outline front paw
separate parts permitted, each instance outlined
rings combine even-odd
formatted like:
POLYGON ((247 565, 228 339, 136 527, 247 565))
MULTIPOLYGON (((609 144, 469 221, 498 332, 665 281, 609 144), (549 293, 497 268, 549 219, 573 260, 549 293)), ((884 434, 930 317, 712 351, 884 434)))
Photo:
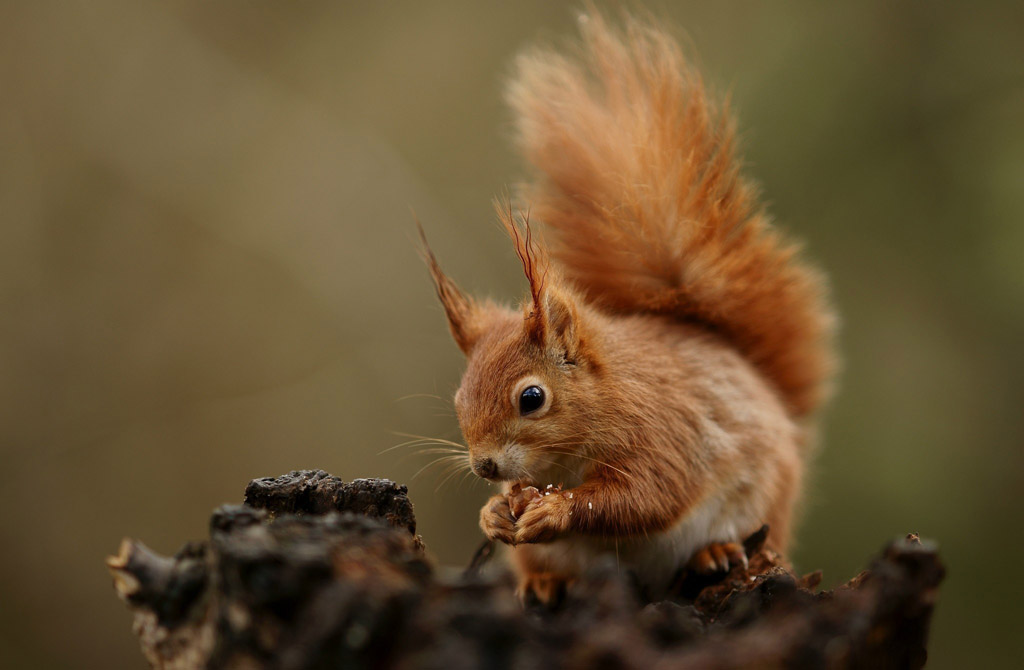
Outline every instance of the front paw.
POLYGON ((480 515, 480 526, 487 539, 511 544, 515 544, 516 525, 510 509, 507 497, 503 495, 495 495, 482 507, 480 515))
POLYGON ((568 532, 571 515, 571 507, 569 499, 562 493, 555 493, 546 496, 529 505, 515 523, 515 543, 520 544, 549 542, 568 532))

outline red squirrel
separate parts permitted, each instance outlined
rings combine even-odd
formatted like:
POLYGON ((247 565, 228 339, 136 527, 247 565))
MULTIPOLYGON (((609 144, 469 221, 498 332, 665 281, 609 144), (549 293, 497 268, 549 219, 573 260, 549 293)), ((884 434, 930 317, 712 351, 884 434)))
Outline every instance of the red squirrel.
POLYGON ((822 277, 771 224, 734 158, 734 126, 725 108, 711 99, 674 39, 653 24, 628 19, 620 30, 596 13, 581 18, 582 43, 569 55, 541 49, 521 56, 506 95, 515 114, 519 146, 535 173, 520 195, 529 215, 514 216, 509 206, 497 208, 525 270, 530 294, 518 309, 469 298, 442 271, 428 246, 424 254, 453 336, 468 362, 454 402, 473 472, 505 487, 481 509, 480 525, 486 537, 509 545, 521 593, 548 600, 603 554, 611 554, 652 592, 664 590, 683 565, 707 573, 747 562, 740 540, 768 523, 768 547, 784 553, 813 435, 813 413, 825 399, 835 366, 832 345, 834 319, 822 277), (511 486, 538 488, 514 515, 507 494, 511 486))

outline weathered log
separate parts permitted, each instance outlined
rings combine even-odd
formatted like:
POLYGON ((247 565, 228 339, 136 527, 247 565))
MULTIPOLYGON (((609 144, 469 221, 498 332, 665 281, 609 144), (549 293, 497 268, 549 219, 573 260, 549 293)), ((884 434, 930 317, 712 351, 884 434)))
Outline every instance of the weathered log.
POLYGON ((385 479, 344 482, 321 471, 300 471, 274 479, 253 480, 246 489, 244 506, 224 506, 213 513, 208 543, 191 543, 172 557, 161 557, 137 542, 125 540, 118 556, 107 559, 118 593, 134 614, 135 628, 146 657, 155 668, 523 668, 737 668, 741 667, 916 668, 924 665, 928 628, 937 588, 945 573, 934 547, 912 536, 890 543, 869 569, 834 591, 815 592, 821 574, 795 577, 780 557, 764 548, 766 528, 746 541, 750 564, 713 579, 682 572, 670 599, 652 603, 613 562, 598 565, 553 608, 520 605, 507 574, 480 572, 494 548, 485 544, 462 576, 442 577, 426 558, 406 489, 385 479))

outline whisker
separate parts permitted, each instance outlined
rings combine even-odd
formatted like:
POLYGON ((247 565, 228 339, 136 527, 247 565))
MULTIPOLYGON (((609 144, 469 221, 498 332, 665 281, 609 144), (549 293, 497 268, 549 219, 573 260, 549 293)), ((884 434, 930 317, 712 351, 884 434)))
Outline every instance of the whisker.
MULTIPOLYGON (((422 449, 414 453, 405 453, 400 455, 395 463, 406 463, 409 459, 423 455, 442 454, 451 454, 456 455, 460 458, 464 457, 463 453, 457 450, 448 448, 440 448, 422 449)), ((430 462, 436 462, 436 459, 430 462)))
POLYGON ((569 436, 566 441, 547 444, 551 445, 571 445, 594 444, 598 442, 592 438, 612 433, 617 433, 620 431, 613 429, 600 429, 594 430, 581 431, 575 435, 569 436))
POLYGON ((457 456, 453 455, 451 456, 445 456, 435 459, 422 467, 411 477, 411 481, 415 479, 421 474, 433 466, 445 463, 451 465, 452 461, 462 460, 463 456, 457 456))
POLYGON ((425 449, 427 447, 445 448, 450 450, 454 453, 468 453, 466 450, 453 448, 446 444, 432 441, 419 440, 409 443, 405 443, 384 449, 376 455, 379 456, 399 448, 405 448, 414 449, 416 453, 430 453, 430 451, 425 449))
POLYGON ((435 489, 435 493, 439 492, 442 487, 456 474, 462 469, 460 468, 454 469, 446 476, 441 480, 435 489))
POLYGON ((621 474, 632 480, 633 476, 629 473, 606 462, 599 459, 589 457, 584 455, 571 452, 552 450, 546 450, 546 453, 553 453, 563 455, 576 457, 591 461, 620 473, 621 474))
POLYGON ((408 447, 425 446, 431 444, 431 441, 427 440, 412 440, 398 444, 396 444, 381 451, 376 455, 381 455, 396 449, 408 447))
POLYGON ((403 462, 415 456, 438 454, 450 454, 455 455, 461 458, 465 457, 465 453, 458 450, 445 447, 433 447, 435 448, 422 449, 414 453, 410 453, 404 454, 399 458, 399 462, 403 462))
MULTIPOLYGON (((543 450, 549 447, 566 446, 578 446, 589 445, 598 449, 602 447, 609 446, 604 444, 599 441, 591 440, 581 440, 579 441, 567 441, 541 444, 530 447, 526 447, 527 451, 543 450)), ((659 451, 652 446, 641 443, 631 443, 629 449, 648 451, 654 453, 659 451)))
POLYGON ((394 432, 393 434, 403 437, 412 438, 420 440, 431 440, 459 448, 469 450, 466 445, 446 439, 434 437, 430 437, 418 435, 399 432, 394 432))
POLYGON ((395 402, 402 402, 406 400, 417 398, 424 398, 435 399, 443 402, 447 402, 445 398, 435 394, 423 393, 415 393, 403 396, 396 399, 395 402))
POLYGON ((561 468, 571 475, 575 477, 576 473, 566 466, 557 462, 544 459, 536 459, 543 463, 544 463, 561 468))
POLYGON ((395 432, 393 434, 404 437, 414 438, 412 439, 385 449, 378 453, 378 456, 391 451, 395 449, 407 447, 409 448, 434 444, 443 445, 454 447, 464 452, 468 452, 468 447, 460 443, 442 438, 422 436, 403 433, 395 432))
POLYGON ((432 440, 424 439, 417 439, 415 440, 411 440, 389 447, 378 453, 378 455, 388 452, 395 449, 406 447, 413 447, 419 445, 431 444, 432 440))
POLYGON ((593 444, 593 441, 579 441, 577 442, 566 442, 546 443, 529 447, 527 449, 531 451, 537 451, 546 449, 550 447, 565 446, 575 446, 593 444))
MULTIPOLYGON (((470 476, 474 474, 471 469, 467 469, 459 480, 457 486, 457 491, 461 491, 462 487, 470 476)), ((471 484, 471 489, 473 484, 481 478, 478 477, 474 477, 469 480, 471 484)))

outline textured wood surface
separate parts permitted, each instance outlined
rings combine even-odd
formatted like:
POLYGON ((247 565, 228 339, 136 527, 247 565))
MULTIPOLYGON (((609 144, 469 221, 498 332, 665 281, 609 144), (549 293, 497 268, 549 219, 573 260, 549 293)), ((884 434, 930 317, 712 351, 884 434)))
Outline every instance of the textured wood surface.
POLYGON ((137 541, 125 540, 118 555, 107 560, 117 592, 133 613, 135 630, 147 659, 156 668, 531 668, 919 668, 925 663, 929 622, 944 569, 933 546, 912 535, 890 543, 865 571, 834 591, 816 591, 821 574, 795 576, 782 558, 763 548, 766 527, 746 540, 750 564, 713 579, 681 572, 671 599, 651 603, 613 563, 599 564, 553 608, 519 604, 507 575, 488 562, 494 549, 484 544, 464 574, 444 577, 428 560, 405 487, 380 478, 344 482, 321 471, 302 471, 249 483, 242 506, 223 506, 212 515, 209 541, 188 544, 172 557, 159 556, 137 541))

